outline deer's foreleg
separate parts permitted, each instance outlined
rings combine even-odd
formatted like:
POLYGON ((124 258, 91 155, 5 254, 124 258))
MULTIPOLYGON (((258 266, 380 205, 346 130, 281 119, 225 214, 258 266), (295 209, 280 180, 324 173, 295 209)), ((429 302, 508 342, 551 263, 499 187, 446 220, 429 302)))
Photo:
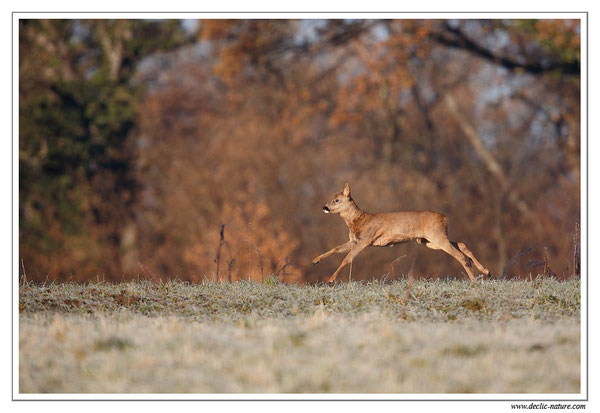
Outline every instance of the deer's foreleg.
POLYGON ((315 265, 321 261, 321 260, 326 258, 330 256, 335 253, 342 253, 350 251, 352 247, 353 243, 352 241, 349 241, 345 243, 336 247, 325 253, 317 257, 312 261, 311 265, 315 265))
POLYGON ((344 259, 341 264, 328 281, 331 286, 335 280, 342 269, 347 265, 352 262, 354 258, 358 255, 358 253, 368 246, 368 244, 353 244, 349 253, 344 259))

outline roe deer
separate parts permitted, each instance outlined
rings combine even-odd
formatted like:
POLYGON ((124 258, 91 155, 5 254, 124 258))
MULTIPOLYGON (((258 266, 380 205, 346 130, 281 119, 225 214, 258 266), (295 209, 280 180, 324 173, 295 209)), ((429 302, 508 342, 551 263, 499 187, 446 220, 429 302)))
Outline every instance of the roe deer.
POLYGON ((312 266, 333 254, 349 252, 339 267, 330 278, 328 282, 331 286, 341 270, 355 258, 361 250, 369 246, 389 246, 413 240, 435 250, 443 250, 457 260, 462 265, 471 281, 477 282, 472 269, 472 262, 484 275, 489 276, 490 272, 478 261, 464 243, 449 241, 447 235, 447 224, 445 215, 430 211, 381 213, 371 214, 361 210, 352 199, 348 183, 346 183, 342 192, 335 193, 332 199, 323 208, 324 213, 337 213, 343 218, 349 229, 349 241, 317 257, 312 262, 312 266))

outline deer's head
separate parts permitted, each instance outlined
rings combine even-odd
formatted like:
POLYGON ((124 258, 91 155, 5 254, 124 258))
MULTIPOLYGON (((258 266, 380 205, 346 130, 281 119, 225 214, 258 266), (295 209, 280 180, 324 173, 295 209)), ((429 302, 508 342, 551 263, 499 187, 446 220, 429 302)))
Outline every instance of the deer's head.
POLYGON ((327 204, 323 206, 323 211, 326 213, 333 213, 342 214, 350 210, 355 207, 352 200, 350 193, 350 188, 348 183, 346 183, 342 191, 334 194, 332 198, 327 204))

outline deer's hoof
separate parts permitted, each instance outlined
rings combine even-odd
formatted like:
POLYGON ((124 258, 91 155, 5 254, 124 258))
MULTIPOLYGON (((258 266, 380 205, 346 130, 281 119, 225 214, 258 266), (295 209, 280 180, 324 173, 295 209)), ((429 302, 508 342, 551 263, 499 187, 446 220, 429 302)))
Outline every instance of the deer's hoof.
POLYGON ((314 266, 318 264, 320 262, 318 261, 313 261, 311 264, 311 266, 314 266))
POLYGON ((333 287, 335 282, 336 281, 328 281, 328 283, 327 283, 329 287, 333 287))

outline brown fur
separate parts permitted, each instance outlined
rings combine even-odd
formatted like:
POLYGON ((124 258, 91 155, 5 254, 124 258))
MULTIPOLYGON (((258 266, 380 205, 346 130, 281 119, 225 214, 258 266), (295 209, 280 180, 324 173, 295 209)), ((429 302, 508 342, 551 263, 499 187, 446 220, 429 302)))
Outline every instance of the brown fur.
POLYGON ((382 213, 371 214, 360 210, 350 195, 350 186, 346 184, 342 192, 336 193, 331 200, 322 209, 327 213, 338 213, 349 228, 349 241, 313 259, 312 266, 335 253, 349 252, 339 267, 330 278, 328 282, 333 283, 341 270, 355 258, 358 253, 368 246, 391 246, 413 240, 421 244, 425 244, 428 248, 443 250, 461 263, 471 281, 476 281, 472 268, 473 263, 484 275, 489 275, 489 270, 482 266, 465 244, 449 241, 447 235, 447 224, 446 217, 440 213, 429 211, 421 211, 382 213))

